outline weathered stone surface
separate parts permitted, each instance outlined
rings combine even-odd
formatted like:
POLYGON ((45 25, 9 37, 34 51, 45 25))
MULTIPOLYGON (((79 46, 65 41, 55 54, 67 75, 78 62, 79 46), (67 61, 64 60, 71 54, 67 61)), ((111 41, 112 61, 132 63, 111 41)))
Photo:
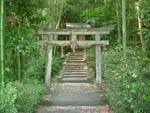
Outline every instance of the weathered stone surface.
POLYGON ((79 77, 81 78, 77 77, 79 78, 75 77, 73 78, 64 78, 60 81, 63 83, 88 83, 92 81, 88 81, 90 80, 86 77, 87 78, 83 78, 79 77))
POLYGON ((88 76, 86 75, 64 75, 64 78, 86 78, 88 76))
POLYGON ((104 103, 100 101, 100 99, 99 90, 97 90, 95 85, 94 84, 86 83, 56 83, 56 85, 55 83, 51 89, 51 93, 52 97, 50 99, 52 103, 52 105, 59 106, 71 106, 69 105, 74 106, 96 106, 103 105, 104 103))
POLYGON ((109 111, 109 109, 107 105, 105 106, 67 106, 69 107, 63 106, 65 107, 59 106, 51 107, 49 108, 50 107, 40 108, 42 109, 37 112, 40 113, 111 113, 113 112, 109 111))

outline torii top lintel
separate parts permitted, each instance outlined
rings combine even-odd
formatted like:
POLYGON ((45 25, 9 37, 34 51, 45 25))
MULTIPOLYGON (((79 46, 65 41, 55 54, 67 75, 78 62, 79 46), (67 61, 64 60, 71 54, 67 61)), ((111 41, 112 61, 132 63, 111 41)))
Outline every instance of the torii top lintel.
POLYGON ((110 31, 114 29, 114 26, 105 26, 107 27, 95 28, 85 28, 71 29, 66 28, 60 29, 46 29, 48 30, 40 29, 38 30, 38 34, 47 35, 89 35, 104 34, 110 34, 110 31))

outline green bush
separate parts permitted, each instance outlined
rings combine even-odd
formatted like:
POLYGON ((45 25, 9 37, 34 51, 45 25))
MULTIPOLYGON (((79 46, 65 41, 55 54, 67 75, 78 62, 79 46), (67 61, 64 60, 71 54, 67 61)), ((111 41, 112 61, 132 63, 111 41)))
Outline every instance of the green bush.
POLYGON ((122 57, 122 48, 118 47, 114 48, 116 49, 112 49, 103 55, 103 66, 104 76, 106 80, 107 88, 107 95, 111 106, 114 110, 117 113, 149 113, 150 111, 150 85, 150 61, 149 59, 144 52, 134 49, 128 49, 127 52, 128 52, 126 62, 122 57))
MULTIPOLYGON (((43 56, 39 56, 39 57, 36 61, 36 65, 34 60, 30 61, 28 65, 27 64, 27 68, 25 72, 25 76, 28 77, 32 77, 36 78, 40 80, 44 80, 45 75, 46 63, 46 58, 43 54, 43 56)), ((53 57, 52 64, 52 76, 53 76, 59 73, 60 70, 62 65, 62 61, 60 57, 53 57)))
POLYGON ((17 113, 17 110, 15 105, 15 101, 17 97, 17 92, 16 88, 11 85, 11 83, 10 83, 6 86, 6 88, 4 84, 1 84, 0 93, 0 113, 17 113))
POLYGON ((44 80, 44 76, 46 63, 46 58, 43 54, 43 56, 39 56, 38 59, 33 58, 33 60, 30 60, 27 65, 25 73, 25 77, 32 77, 36 78, 40 80, 44 80))
POLYGON ((52 76, 53 76, 59 73, 61 69, 62 65, 62 61, 60 57, 53 57, 52 66, 52 76))
POLYGON ((88 68, 88 70, 89 74, 94 76, 95 78, 96 76, 96 56, 95 47, 91 48, 90 47, 87 51, 87 57, 86 61, 88 68))
POLYGON ((28 79, 24 80, 23 83, 17 82, 14 83, 14 85, 17 89, 18 90, 18 94, 16 102, 17 108, 19 112, 30 113, 31 113, 36 109, 36 105, 40 102, 40 98, 43 96, 45 88, 44 89, 44 85, 41 84, 38 80, 34 79, 31 78, 30 80, 28 79))

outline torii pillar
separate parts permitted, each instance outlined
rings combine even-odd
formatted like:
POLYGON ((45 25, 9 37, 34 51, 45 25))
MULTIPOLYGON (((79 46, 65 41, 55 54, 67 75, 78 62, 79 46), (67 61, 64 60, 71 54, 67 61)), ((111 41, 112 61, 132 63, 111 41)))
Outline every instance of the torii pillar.
MULTIPOLYGON (((46 69, 45 82, 46 87, 48 90, 49 92, 50 89, 51 77, 52 63, 52 58, 53 46, 52 45, 48 45, 47 50, 47 60, 46 69)), ((48 35, 48 41, 52 41, 53 39, 53 35, 48 35)))
MULTIPOLYGON (((101 46, 100 45, 96 45, 96 81, 99 88, 103 87, 102 86, 102 76, 101 65, 101 60, 102 62, 101 58, 102 60, 101 55, 101 46)), ((100 34, 96 34, 96 41, 99 42, 100 40, 100 34)))

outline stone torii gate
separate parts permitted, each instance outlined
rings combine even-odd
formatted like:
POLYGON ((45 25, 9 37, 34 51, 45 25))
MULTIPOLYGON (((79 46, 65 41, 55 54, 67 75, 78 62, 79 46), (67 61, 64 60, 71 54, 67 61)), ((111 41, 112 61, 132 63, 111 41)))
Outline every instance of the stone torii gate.
POLYGON ((104 45, 109 45, 109 41, 103 40, 101 40, 101 35, 106 34, 110 34, 110 31, 114 29, 114 26, 106 26, 108 27, 96 28, 84 28, 78 29, 80 28, 70 29, 67 28, 55 30, 51 29, 47 30, 40 30, 39 29, 38 34, 44 35, 48 35, 48 41, 44 41, 40 42, 43 44, 47 44, 48 45, 47 54, 48 54, 47 58, 47 62, 45 78, 45 84, 47 88, 50 88, 51 78, 52 59, 52 51, 53 45, 61 46, 63 49, 66 46, 71 46, 73 50, 74 53, 77 46, 83 48, 87 48, 95 45, 96 47, 96 81, 99 87, 101 87, 102 81, 102 77, 101 62, 102 58, 101 57, 101 46, 104 45), (86 41, 88 40, 82 41, 78 41, 77 38, 78 35, 95 35, 95 41, 86 41), (72 40, 68 41, 59 41, 53 40, 53 36, 57 36, 60 35, 70 35, 72 40))

